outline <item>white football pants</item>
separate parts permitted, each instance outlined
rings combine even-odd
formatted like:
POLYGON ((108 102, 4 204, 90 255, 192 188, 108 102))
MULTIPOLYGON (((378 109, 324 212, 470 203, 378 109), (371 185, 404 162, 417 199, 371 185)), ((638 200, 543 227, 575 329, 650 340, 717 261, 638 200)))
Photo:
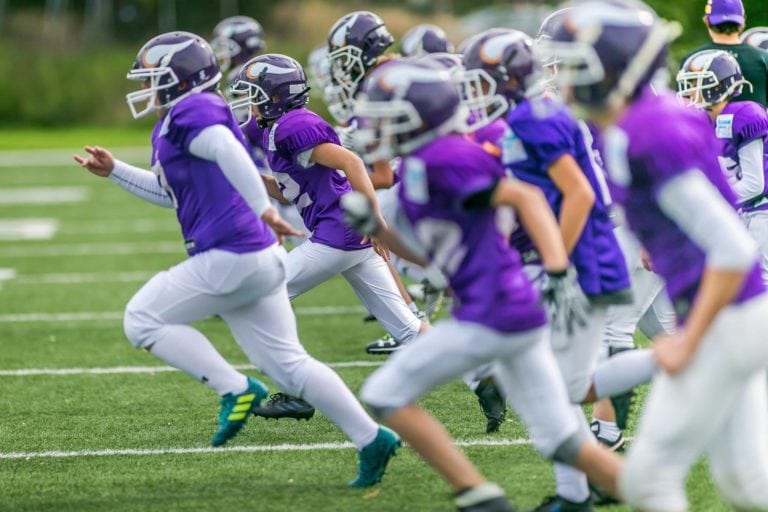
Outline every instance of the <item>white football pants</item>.
POLYGON ((126 307, 124 326, 127 337, 136 348, 151 347, 156 341, 166 337, 178 338, 179 345, 190 332, 187 324, 218 314, 228 325, 237 343, 254 366, 269 377, 284 391, 294 396, 302 397, 315 406, 341 428, 359 448, 375 439, 378 428, 343 382, 333 370, 309 356, 299 340, 294 316, 285 286, 286 254, 282 247, 274 245, 261 251, 241 254, 217 250, 211 250, 195 255, 168 270, 157 274, 136 293, 126 307))
POLYGON ((685 479, 690 468, 700 455, 708 455, 713 477, 724 498, 739 510, 768 510, 768 399, 766 395, 766 368, 768 364, 768 296, 763 295, 741 305, 732 305, 720 312, 699 346, 693 360, 681 373, 672 376, 660 371, 655 377, 634 440, 629 449, 619 483, 624 500, 633 508, 657 512, 675 512, 687 510, 685 479))
POLYGON ((415 402, 422 396, 431 390, 461 376, 474 368, 493 362, 493 373, 507 400, 527 427, 536 448, 543 456, 550 458, 562 443, 578 431, 578 425, 549 344, 548 327, 515 334, 501 333, 479 324, 449 319, 440 321, 431 329, 393 355, 367 379, 361 391, 361 400, 372 407, 390 414, 398 409, 415 402))
POLYGON ((768 284, 768 211, 755 211, 742 214, 743 220, 749 232, 758 244, 760 251, 760 261, 762 272, 763 281, 768 284))
POLYGON ((308 240, 288 253, 288 293, 291 300, 335 276, 340 274, 345 278, 368 311, 375 316, 387 332, 402 343, 406 343, 419 333, 421 322, 407 306, 401 295, 385 261, 371 248, 349 251, 340 250, 308 240))
MULTIPOLYGON (((396 226, 396 218, 399 207, 398 193, 400 186, 400 182, 389 188, 376 190, 377 198, 382 215, 388 225, 391 226, 396 226)), ((391 254, 391 262, 400 275, 414 280, 420 282, 425 278, 423 268, 418 265, 394 254, 391 254)))

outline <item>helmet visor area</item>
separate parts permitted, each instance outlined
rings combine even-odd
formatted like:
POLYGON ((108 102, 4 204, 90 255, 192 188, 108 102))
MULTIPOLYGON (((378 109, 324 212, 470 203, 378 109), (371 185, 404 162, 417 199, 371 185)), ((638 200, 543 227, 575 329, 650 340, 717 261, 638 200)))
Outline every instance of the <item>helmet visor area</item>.
POLYGON ((403 153, 402 143, 423 127, 422 119, 411 102, 403 100, 379 101, 370 101, 362 97, 356 102, 354 114, 357 118, 358 126, 353 139, 355 147, 362 155, 364 160, 368 163, 384 160, 388 160, 403 153))
POLYGON ((489 124, 504 114, 510 106, 504 95, 497 94, 497 83, 484 69, 471 69, 463 73, 459 87, 459 91, 462 105, 468 110, 467 126, 474 131, 489 124))
POLYGON ((229 106, 241 127, 249 123, 252 117, 252 107, 262 105, 271 100, 260 86, 243 80, 238 80, 230 87, 230 94, 235 99, 229 102, 229 106))
POLYGON ((224 37, 216 37, 210 43, 215 55, 221 69, 225 71, 230 68, 233 58, 241 52, 242 48, 237 42, 230 38, 224 37))
POLYGON ((132 114, 135 119, 143 118, 150 113, 168 107, 168 103, 162 103, 157 92, 171 88, 179 84, 179 81, 173 69, 166 67, 157 67, 153 68, 141 68, 129 71, 126 79, 139 81, 145 84, 144 88, 126 95, 126 100, 132 114))

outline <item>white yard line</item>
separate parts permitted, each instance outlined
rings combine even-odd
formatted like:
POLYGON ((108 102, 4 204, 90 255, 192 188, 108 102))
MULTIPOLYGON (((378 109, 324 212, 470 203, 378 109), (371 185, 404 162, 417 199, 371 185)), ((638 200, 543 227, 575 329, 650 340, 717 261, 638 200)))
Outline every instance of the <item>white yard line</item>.
POLYGON ((88 197, 89 190, 85 187, 12 187, 0 190, 0 206, 32 204, 57 204, 76 203, 85 201, 88 197))
POLYGON ((15 257, 36 257, 122 255, 149 254, 184 254, 184 247, 182 241, 172 242, 149 242, 127 243, 96 243, 62 244, 29 245, 5 247, 0 247, 0 257, 10 258, 15 257))
MULTIPOLYGON (((32 368, 9 370, 0 370, 0 377, 38 376, 94 375, 129 374, 149 374, 171 372, 175 372, 180 371, 175 368, 168 366, 119 366, 117 367, 89 368, 32 368)), ((377 367, 384 362, 372 361, 343 361, 345 362, 325 363, 334 368, 360 368, 377 367)), ((246 364, 242 365, 232 365, 238 370, 251 370, 256 369, 251 365, 246 364)))
POLYGON ((59 220, 48 218, 21 218, 12 220, 0 220, 0 240, 5 241, 34 240, 49 240, 55 235, 59 227, 59 220))
MULTIPOLYGON (((354 444, 347 442, 329 442, 327 443, 299 444, 258 445, 223 447, 218 448, 208 447, 176 448, 144 449, 115 449, 93 450, 63 451, 19 452, 0 453, 0 459, 5 460, 47 458, 66 458, 89 457, 121 456, 174 455, 210 453, 243 453, 289 451, 345 450, 354 448, 354 444)), ((532 441, 522 438, 515 439, 492 439, 458 440, 455 444, 461 447, 492 447, 530 445, 532 441)))
POLYGON ((108 272, 86 273, 58 273, 17 275, 13 282, 17 284, 69 284, 117 282, 142 282, 147 280, 158 272, 156 271, 136 271, 134 272, 108 272))
MULTIPOLYGON (((0 151, 0 168, 42 167, 53 166, 75 166, 72 157, 74 153, 82 153, 81 148, 69 149, 27 150, 6 150, 0 151)), ((118 147, 110 149, 117 158, 126 161, 148 162, 151 154, 151 149, 147 147, 118 147)))
MULTIPOLYGON (((119 320, 123 318, 123 311, 106 311, 104 312, 73 312, 45 313, 41 312, 0 315, 0 323, 57 322, 70 322, 85 321, 108 320, 119 320)), ((300 316, 317 316, 353 314, 360 314, 366 311, 363 306, 320 306, 316 307, 298 307, 294 308, 295 313, 300 316)))

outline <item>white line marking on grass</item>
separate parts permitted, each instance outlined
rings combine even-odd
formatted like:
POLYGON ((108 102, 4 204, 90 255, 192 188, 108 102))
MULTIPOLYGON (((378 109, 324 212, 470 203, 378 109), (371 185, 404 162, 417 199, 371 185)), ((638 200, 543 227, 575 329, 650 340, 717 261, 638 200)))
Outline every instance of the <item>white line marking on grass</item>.
MULTIPOLYGON (((5 460, 43 458, 65 458, 88 457, 164 455, 171 454, 176 455, 210 453, 243 453, 289 451, 347 450, 355 448, 354 444, 347 442, 329 442, 325 443, 299 444, 255 445, 223 447, 216 448, 210 447, 176 448, 144 449, 115 449, 93 450, 63 451, 19 452, 0 453, 0 459, 5 460)), ((531 440, 522 438, 515 439, 495 439, 459 440, 454 443, 461 447, 491 447, 531 445, 531 440)))
POLYGON ((15 269, 11 268, 0 268, 0 282, 5 281, 12 280, 16 278, 17 276, 15 269))
MULTIPOLYGON (((36 167, 51 166, 77 166, 72 157, 74 153, 82 153, 82 149, 51 149, 49 150, 6 150, 0 151, 0 168, 36 167)), ((110 149, 115 156, 125 161, 140 161, 148 162, 152 150, 148 147, 123 147, 110 149)))
MULTIPOLYGON (((42 312, 0 315, 0 323, 56 322, 69 322, 86 321, 109 320, 121 320, 123 317, 123 311, 106 311, 104 312, 77 312, 43 313, 42 312)), ((299 316, 320 316, 333 315, 356 314, 363 313, 367 310, 361 306, 322 306, 320 307, 298 307, 294 308, 295 314, 299 316)))
POLYGON ((0 248, 0 257, 38 257, 61 256, 85 256, 114 255, 157 254, 184 254, 184 248, 182 242, 140 242, 138 243, 116 243, 54 244, 34 246, 30 245, 0 248))
POLYGON ((48 219, 23 218, 12 220, 4 220, 0 221, 0 240, 8 241, 25 240, 47 240, 52 238, 58 229, 58 221, 55 219, 48 219))
MULTIPOLYGON (((89 368, 36 368, 9 370, 0 370, 0 377, 38 376, 94 375, 129 374, 147 374, 171 372, 176 372, 180 370, 169 366, 119 366, 117 367, 89 368)), ((377 367, 384 363, 375 361, 344 361, 346 362, 325 363, 335 368, 360 368, 377 367)), ((256 368, 248 364, 242 364, 240 365, 233 365, 236 370, 252 370, 256 368)))
POLYGON ((137 271, 133 272, 126 272, 112 273, 108 272, 90 273, 58 273, 40 274, 18 275, 13 283, 18 284, 68 284, 116 282, 142 282, 147 280, 158 272, 153 271, 137 271))
POLYGON ((181 231, 175 218, 169 218, 168 220, 152 219, 134 219, 129 221, 119 220, 106 221, 68 220, 64 222, 61 228, 61 234, 71 235, 76 234, 99 234, 132 233, 163 233, 172 232, 177 233, 181 231))
POLYGON ((26 204, 57 204, 82 202, 86 200, 88 196, 88 189, 85 187, 35 187, 33 188, 7 188, 0 191, 0 206, 26 204))

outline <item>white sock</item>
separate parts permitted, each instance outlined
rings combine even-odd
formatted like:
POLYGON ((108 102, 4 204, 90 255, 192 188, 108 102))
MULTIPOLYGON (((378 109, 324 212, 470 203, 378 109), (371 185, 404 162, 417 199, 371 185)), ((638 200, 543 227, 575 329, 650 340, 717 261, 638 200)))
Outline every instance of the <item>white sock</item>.
POLYGON ((359 450, 373 441, 378 433, 379 425, 373 421, 353 394, 342 380, 332 369, 316 360, 308 358, 305 369, 307 377, 303 387, 303 398, 326 416, 346 434, 359 450))
POLYGON ((195 329, 185 325, 166 325, 159 329, 159 335, 150 348, 150 353, 205 384, 222 396, 228 393, 242 393, 248 386, 247 377, 233 368, 218 352, 204 335, 195 329))
POLYGON ((618 427, 616 423, 595 418, 593 418, 593 422, 597 422, 599 425, 599 432, 600 437, 612 443, 618 439, 622 432, 618 427))
POLYGON ((417 305, 413 302, 411 302, 407 304, 408 308, 415 314, 417 314, 419 313, 419 309, 417 305))
POLYGON ((594 376, 595 391, 598 399, 616 395, 626 392, 642 384, 649 382, 658 368, 656 364, 650 349, 632 350, 619 353, 608 359, 599 365, 594 376))

